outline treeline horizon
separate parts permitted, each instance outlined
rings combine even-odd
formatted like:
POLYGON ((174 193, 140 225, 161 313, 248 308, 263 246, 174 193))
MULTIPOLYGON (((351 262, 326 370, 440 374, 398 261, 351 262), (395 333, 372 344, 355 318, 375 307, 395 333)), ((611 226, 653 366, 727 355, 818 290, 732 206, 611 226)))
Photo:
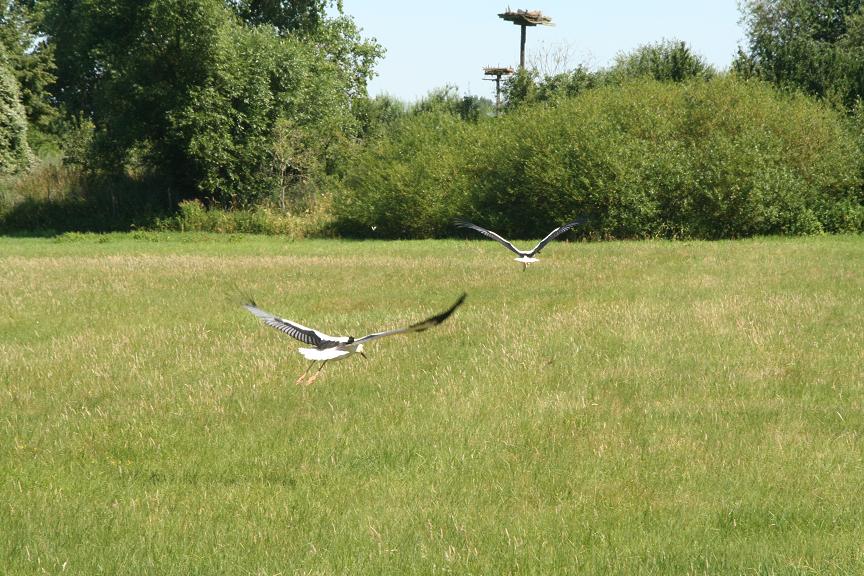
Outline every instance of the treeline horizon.
POLYGON ((368 97, 366 86, 385 48, 365 37, 338 1, 260 3, 253 0, 155 0, 144 4, 130 0, 96 0, 86 3, 39 0, 5 2, 0 14, 0 232, 49 234, 67 231, 106 231, 142 228, 328 236, 419 238, 453 235, 452 217, 469 217, 518 237, 537 237, 568 218, 588 217, 580 233, 589 238, 730 238, 766 234, 810 234, 864 231, 864 8, 861 1, 833 0, 817 5, 786 0, 741 3, 748 38, 729 70, 716 70, 683 41, 663 40, 622 53, 610 67, 592 71, 582 65, 550 76, 526 68, 504 82, 502 108, 498 114, 491 99, 459 93, 455 86, 443 86, 413 104, 387 96, 368 97))

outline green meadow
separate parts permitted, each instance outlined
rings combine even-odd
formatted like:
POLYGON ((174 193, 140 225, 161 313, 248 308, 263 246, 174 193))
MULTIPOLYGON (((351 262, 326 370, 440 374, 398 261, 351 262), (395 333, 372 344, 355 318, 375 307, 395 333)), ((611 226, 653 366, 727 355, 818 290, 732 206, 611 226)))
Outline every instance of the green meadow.
POLYGON ((132 233, 0 240, 0 573, 113 575, 538 574, 700 574, 807 575, 864 574, 864 236, 841 236, 708 242, 552 242, 526 272, 495 241, 289 241, 273 237, 132 233), (365 352, 327 366, 313 385, 293 384, 306 367, 295 341, 258 321, 239 305, 246 292, 264 309, 331 334, 361 335, 418 321, 447 308, 464 289, 469 298, 444 325, 425 332, 377 340, 365 352))

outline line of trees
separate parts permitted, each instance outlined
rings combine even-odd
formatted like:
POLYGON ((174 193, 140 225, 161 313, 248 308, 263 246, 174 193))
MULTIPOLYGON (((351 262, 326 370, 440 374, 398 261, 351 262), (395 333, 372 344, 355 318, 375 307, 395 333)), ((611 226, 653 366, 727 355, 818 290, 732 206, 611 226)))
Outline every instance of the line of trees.
MULTIPOLYGON (((309 207, 325 191, 347 191, 335 204, 344 208, 360 171, 370 177, 376 166, 357 167, 385 140, 406 142, 420 152, 437 144, 404 134, 406 123, 414 122, 429 137, 440 138, 435 120, 415 121, 411 118, 446 114, 457 121, 441 123, 458 139, 461 127, 493 121, 494 113, 490 99, 459 95, 455 87, 443 87, 412 106, 386 96, 368 98, 366 85, 385 49, 365 36, 336 0, 0 0, 0 213, 4 211, 3 182, 22 176, 52 157, 81 176, 74 187, 79 195, 95 197, 106 187, 111 211, 140 194, 147 202, 131 205, 134 212, 164 211, 189 198, 222 208, 248 208, 265 204, 295 213, 309 207)), ((623 89, 635 79, 669 83, 708 81, 729 76, 765 80, 781 92, 801 92, 822 101, 846 118, 853 137, 864 143, 864 7, 861 0, 744 0, 740 3, 747 36, 729 71, 716 71, 681 41, 661 41, 621 54, 608 69, 590 70, 582 66, 551 75, 528 69, 505 82, 504 115, 517 115, 538 107, 557 107, 590 91, 623 89)), ((94 218, 108 217, 91 209, 94 218)))

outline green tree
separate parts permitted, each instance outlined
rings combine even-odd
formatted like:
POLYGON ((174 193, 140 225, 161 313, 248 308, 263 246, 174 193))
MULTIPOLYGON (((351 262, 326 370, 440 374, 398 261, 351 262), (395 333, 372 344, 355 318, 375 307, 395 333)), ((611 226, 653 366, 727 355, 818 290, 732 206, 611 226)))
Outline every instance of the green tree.
POLYGON ((386 95, 379 95, 373 98, 359 98, 354 101, 352 109, 360 127, 359 134, 361 138, 366 139, 379 135, 386 130, 406 114, 407 110, 406 104, 392 96, 386 95))
POLYGON ((232 7, 238 16, 248 25, 273 27, 281 37, 291 35, 304 41, 315 43, 331 62, 335 62, 348 81, 346 88, 352 97, 365 96, 367 80, 372 76, 374 64, 383 53, 382 48, 373 40, 365 40, 353 19, 345 15, 342 0, 226 0, 228 6, 232 7), (328 9, 335 13, 334 17, 328 14, 328 9))
POLYGON ((591 72, 583 66, 580 66, 568 72, 561 73, 545 77, 541 83, 537 85, 536 98, 541 101, 550 101, 562 98, 568 98, 576 96, 583 91, 598 86, 598 78, 597 74, 591 72))
POLYGON ((21 103, 17 81, 2 46, 0 46, 0 174, 14 174, 30 168, 32 157, 27 140, 27 125, 24 108, 21 103))
POLYGON ((373 42, 361 42, 351 19, 341 15, 329 20, 318 2, 321 20, 314 41, 309 41, 309 29, 295 35, 279 21, 265 22, 265 16, 274 18, 282 12, 263 10, 276 4, 227 2, 223 0, 155 0, 144 3, 133 0, 53 0, 46 15, 45 28, 56 48, 58 94, 72 113, 79 113, 94 122, 94 157, 100 160, 102 168, 116 171, 138 161, 172 178, 179 187, 224 204, 243 205, 277 192, 280 185, 274 163, 273 136, 278 127, 291 126, 298 134, 281 140, 304 148, 299 158, 311 150, 322 162, 305 164, 327 166, 340 142, 356 128, 351 109, 352 99, 365 92, 365 81, 380 50, 373 42))
POLYGON ((693 78, 709 78, 715 75, 713 68, 700 56, 692 52, 685 42, 668 40, 652 44, 643 45, 629 53, 619 55, 611 68, 605 72, 606 82, 620 82, 627 79, 646 77, 661 81, 679 82, 693 78))
MULTIPOLYGON (((335 3, 331 0, 228 0, 228 4, 232 7, 243 20, 255 25, 261 24, 274 26, 283 33, 317 34, 325 20, 325 12, 327 7, 335 3)), ((337 7, 342 12, 341 0, 337 7)))
POLYGON ((437 113, 448 113, 458 117, 465 121, 476 122, 483 117, 492 116, 494 109, 494 104, 489 99, 471 95, 459 96, 457 87, 449 85, 431 91, 423 98, 410 108, 410 114, 437 113))
POLYGON ((520 69, 514 74, 510 76, 504 81, 502 89, 504 110, 513 110, 523 105, 532 103, 537 101, 538 85, 539 74, 536 70, 530 69, 520 69))
POLYGON ((825 98, 835 104, 851 108, 864 91, 864 20, 862 0, 747 0, 741 4, 748 38, 747 50, 740 49, 732 68, 743 76, 756 76, 781 86, 795 88, 825 98))
POLYGON ((57 116, 51 89, 54 79, 53 49, 39 34, 41 11, 37 8, 35 0, 0 0, 0 43, 6 51, 9 66, 13 69, 20 89, 20 96, 30 127, 46 133, 51 130, 50 124, 57 116))

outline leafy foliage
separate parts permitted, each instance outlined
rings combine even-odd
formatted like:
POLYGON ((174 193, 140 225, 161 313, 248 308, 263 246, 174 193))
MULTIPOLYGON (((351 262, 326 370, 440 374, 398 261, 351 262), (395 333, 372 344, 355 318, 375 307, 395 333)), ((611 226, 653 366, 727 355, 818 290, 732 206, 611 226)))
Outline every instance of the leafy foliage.
POLYGON ((372 235, 391 238, 436 236, 446 233, 451 219, 458 214, 464 202, 468 182, 464 161, 471 153, 471 136, 475 124, 466 123, 446 109, 433 109, 425 112, 408 115, 398 120, 386 134, 372 141, 352 160, 344 180, 342 193, 334 198, 334 208, 341 232, 356 236, 372 235))
POLYGON ((762 78, 780 86, 801 89, 808 93, 824 97, 834 104, 851 108, 857 99, 864 94, 864 4, 859 0, 821 0, 817 2, 798 0, 749 0, 742 5, 748 37, 748 50, 739 52, 733 68, 740 74, 762 78))
POLYGON ((359 137, 365 140, 380 134, 390 128, 393 123, 404 116, 407 111, 407 106, 399 100, 391 96, 385 95, 379 95, 373 98, 358 98, 353 102, 352 111, 359 124, 359 137))
POLYGON ((440 112, 449 113, 466 121, 476 122, 482 117, 486 117, 492 115, 494 111, 494 105, 490 99, 473 96, 458 96, 458 89, 454 86, 445 86, 445 87, 434 90, 410 108, 410 112, 414 114, 422 114, 432 112, 440 112))
POLYGON ((335 3, 330 0, 293 0, 289 2, 275 0, 229 0, 228 2, 242 19, 254 25, 271 25, 277 28, 280 32, 289 33, 313 34, 318 31, 324 22, 324 11, 327 6, 335 3))
POLYGON ((448 123, 446 114, 420 115, 401 123, 392 135, 379 140, 349 168, 346 187, 334 204, 340 230, 351 234, 395 236, 443 235, 451 232, 449 220, 456 215, 466 216, 515 237, 539 237, 546 233, 550 224, 588 215, 587 233, 603 237, 681 237, 722 238, 769 234, 804 234, 825 231, 861 230, 864 226, 860 149, 853 135, 835 112, 805 97, 779 95, 767 84, 724 77, 676 84, 644 79, 584 92, 551 105, 523 107, 495 121, 473 124, 448 123))
POLYGON ((570 71, 542 77, 533 69, 520 70, 504 82, 505 105, 512 110, 522 105, 541 102, 551 102, 572 97, 586 90, 606 85, 618 85, 639 78, 651 78, 658 81, 681 82, 696 78, 709 79, 717 73, 701 56, 696 54, 684 42, 671 40, 641 46, 628 53, 620 54, 612 67, 593 72, 581 65, 570 71))
POLYGON ((307 7, 295 14, 281 3, 227 2, 220 0, 159 0, 143 3, 127 0, 94 0, 86 3, 52 2, 44 24, 52 42, 65 48, 57 52, 58 94, 71 112, 92 120, 95 125, 93 155, 105 170, 117 172, 140 163, 172 178, 175 187, 225 205, 247 205, 266 197, 278 187, 272 142, 277 126, 290 125, 298 134, 290 140, 298 146, 297 156, 313 151, 326 167, 328 158, 355 126, 350 107, 352 98, 365 92, 365 81, 381 48, 360 38, 352 20, 341 16, 330 20, 322 13, 327 2, 298 3, 307 7))
POLYGON ((780 96, 765 84, 721 77, 683 42, 663 41, 620 55, 611 68, 594 72, 583 67, 542 77, 536 70, 521 71, 505 81, 505 117, 492 119, 492 102, 443 87, 410 107, 389 97, 367 98, 366 84, 383 49, 373 40, 365 40, 338 0, 154 0, 148 3, 131 0, 18 0, 0 4, 0 46, 6 54, 1 72, 3 171, 18 172, 30 162, 27 135, 55 132, 71 174, 68 195, 48 193, 48 205, 40 206, 39 175, 3 188, 2 204, 12 206, 11 197, 26 199, 3 219, 53 229, 70 226, 62 216, 79 214, 89 229, 111 229, 139 219, 130 211, 137 209, 150 221, 189 197, 205 204, 184 204, 177 222, 189 221, 196 205, 210 228, 231 227, 215 207, 246 208, 244 215, 277 205, 282 213, 318 213, 329 208, 329 188, 339 188, 333 206, 340 230, 347 234, 404 237, 447 235, 453 215, 469 216, 517 237, 545 234, 550 222, 590 214, 589 235, 608 237, 730 237, 757 234, 857 230, 864 229, 861 188, 864 127, 860 94, 864 86, 864 12, 861 0, 755 0, 744 2, 750 44, 736 62, 737 77, 757 77, 815 94, 852 111, 845 119, 801 96, 780 96), (147 199, 142 187, 156 184, 147 199))
POLYGON ((607 76, 606 82, 619 82, 627 79, 647 77, 660 81, 680 82, 694 78, 710 78, 716 74, 712 67, 700 56, 692 52, 685 42, 668 40, 653 44, 644 45, 629 53, 620 55, 616 58, 614 66, 600 75, 607 76))
POLYGON ((5 50, 9 65, 14 71, 20 90, 20 96, 31 130, 35 129, 42 133, 52 131, 51 123, 56 119, 57 113, 51 93, 51 87, 54 82, 54 48, 39 35, 41 12, 36 6, 35 2, 17 0, 0 3, 0 42, 5 50))
POLYGON ((28 169, 32 162, 32 155, 27 139, 27 125, 24 107, 21 103, 17 80, 11 68, 8 64, 2 45, 0 45, 0 175, 14 174, 28 169))
POLYGON ((164 214, 173 205, 172 190, 159 175, 145 174, 133 178, 127 175, 98 174, 82 170, 80 166, 63 166, 42 162, 37 168, 25 175, 19 176, 6 191, 11 198, 6 207, 0 206, 0 233, 18 233, 48 235, 69 231, 103 232, 129 230, 149 226, 157 216, 164 214))
POLYGON ((513 110, 524 104, 534 103, 543 100, 538 97, 538 73, 531 69, 518 69, 516 73, 505 79, 502 90, 504 106, 505 110, 513 110))
MULTIPOLYGON (((259 28, 230 27, 223 40, 226 44, 223 55, 208 81, 191 89, 189 101, 184 107, 170 113, 171 126, 176 129, 180 145, 190 160, 200 188, 209 197, 230 205, 246 205, 262 199, 281 185, 274 169, 274 154, 296 158, 309 156, 308 149, 314 149, 315 157, 326 158, 327 150, 353 122, 346 94, 334 80, 335 66, 318 58, 308 46, 291 38, 279 38, 259 28), (276 138, 276 133, 291 129, 294 139, 276 138), (276 141, 283 143, 279 152, 273 147, 276 141), (283 148, 288 142, 293 146, 290 151, 283 148)), ((295 160, 292 166, 302 170, 303 164, 295 160)))

